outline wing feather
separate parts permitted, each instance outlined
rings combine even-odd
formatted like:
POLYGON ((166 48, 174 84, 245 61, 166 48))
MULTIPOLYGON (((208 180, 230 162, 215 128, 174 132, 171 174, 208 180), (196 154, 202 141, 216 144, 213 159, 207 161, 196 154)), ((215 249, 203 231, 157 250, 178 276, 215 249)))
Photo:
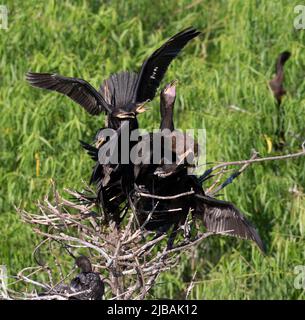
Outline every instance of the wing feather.
POLYGON ((203 220, 204 224, 208 231, 220 233, 226 235, 254 241, 263 252, 266 250, 263 243, 255 228, 253 226, 241 213, 232 203, 211 198, 207 196, 202 196, 198 195, 197 198, 199 201, 196 212, 203 216, 203 220))
POLYGON ((107 79, 103 83, 99 90, 101 94, 108 103, 112 105, 113 108, 123 108, 127 106, 132 101, 134 96, 138 78, 138 74, 132 72, 128 72, 124 71, 124 72, 117 73, 112 75, 107 79))
POLYGON ((32 86, 49 90, 58 92, 67 96, 80 105, 89 113, 93 115, 97 115, 104 111, 105 112, 112 112, 109 106, 102 96, 87 82, 81 79, 65 77, 57 74, 47 73, 38 73, 28 72, 26 75, 26 79, 32 86))
POLYGON ((142 102, 148 100, 152 100, 156 93, 156 91, 168 67, 171 62, 179 53, 189 41, 201 33, 194 28, 190 27, 180 32, 172 37, 166 42, 149 57, 143 64, 140 73, 136 89, 136 94, 134 98, 134 102, 142 102))

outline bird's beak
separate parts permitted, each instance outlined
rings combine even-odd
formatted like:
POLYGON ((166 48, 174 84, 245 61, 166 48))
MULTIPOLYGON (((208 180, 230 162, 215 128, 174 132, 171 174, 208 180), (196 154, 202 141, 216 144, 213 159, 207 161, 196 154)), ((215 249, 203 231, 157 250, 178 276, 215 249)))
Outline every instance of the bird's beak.
POLYGON ((173 86, 177 86, 177 85, 179 81, 176 79, 174 80, 170 83, 171 88, 173 86))
POLYGON ((118 113, 116 116, 117 118, 122 119, 131 119, 135 118, 135 113, 133 112, 120 112, 122 113, 118 113))
POLYGON ((149 99, 145 101, 136 105, 136 112, 137 114, 142 113, 148 110, 148 108, 144 106, 149 102, 151 101, 149 99))
POLYGON ((102 137, 98 139, 95 144, 96 148, 98 149, 102 146, 105 141, 104 137, 102 137))
POLYGON ((174 80, 168 84, 164 91, 165 94, 172 93, 170 94, 174 95, 176 91, 175 90, 176 87, 178 83, 178 80, 176 79, 174 80))

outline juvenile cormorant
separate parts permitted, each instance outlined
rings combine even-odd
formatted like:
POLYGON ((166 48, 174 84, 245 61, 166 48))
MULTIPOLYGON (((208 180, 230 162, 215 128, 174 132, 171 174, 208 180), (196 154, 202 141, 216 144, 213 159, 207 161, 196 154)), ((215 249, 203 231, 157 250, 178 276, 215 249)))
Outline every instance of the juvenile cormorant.
POLYGON ((161 121, 160 128, 162 132, 165 145, 165 149, 170 148, 171 154, 171 159, 166 159, 173 163, 166 163, 165 158, 162 161, 160 166, 155 170, 154 174, 160 177, 165 177, 187 168, 193 165, 194 158, 198 155, 198 143, 188 135, 175 129, 173 118, 173 114, 176 97, 176 81, 173 81, 164 88, 160 95, 160 107, 161 121))
MULTIPOLYGON (((232 203, 216 199, 206 195, 202 187, 200 179, 193 175, 188 175, 186 170, 177 170, 177 166, 172 165, 162 164, 156 170, 155 166, 146 166, 146 170, 142 170, 136 182, 142 189, 140 191, 160 196, 172 196, 184 193, 193 190, 194 194, 188 196, 167 200, 161 200, 142 198, 137 202, 138 219, 141 224, 146 223, 145 228, 149 230, 155 230, 159 233, 168 231, 172 226, 172 231, 169 239, 169 246, 173 246, 172 245, 180 225, 184 224, 188 214, 192 211, 193 216, 200 219, 208 231, 250 240, 254 241, 263 252, 264 250, 264 245, 257 232, 252 225, 240 212, 232 203), (163 172, 170 172, 169 167, 175 174, 167 175, 164 178, 156 177, 155 172, 159 170, 163 172), (150 220, 146 222, 147 217, 153 211, 150 220)), ((173 111, 176 93, 174 82, 165 87, 160 96, 161 130, 165 129, 174 130, 173 111)), ((185 143, 186 137, 182 133, 179 143, 180 149, 185 143)))
POLYGON ((55 287, 40 294, 42 296, 53 294, 61 294, 66 296, 69 295, 69 300, 102 300, 104 293, 104 284, 100 277, 99 273, 93 272, 91 263, 89 259, 85 256, 80 256, 75 259, 75 263, 77 267, 81 269, 81 272, 74 278, 70 282, 70 284, 68 284, 61 282, 55 286, 55 287))
MULTIPOLYGON (((150 133, 149 138, 144 143, 150 144, 150 164, 138 164, 135 168, 136 185, 140 186, 141 191, 151 194, 168 197, 187 192, 191 189, 190 181, 191 177, 187 175, 187 164, 181 165, 182 170, 177 170, 178 166, 175 161, 183 153, 187 136, 183 133, 176 131, 176 135, 172 135, 174 130, 173 111, 176 95, 176 80, 165 86, 160 95, 160 107, 161 121, 160 125, 161 133, 161 137, 169 140, 167 146, 172 154, 172 163, 164 163, 164 158, 161 159, 161 163, 157 164, 153 164, 153 141, 159 133, 150 133)), ((145 228, 149 230, 156 230, 157 234, 165 232, 172 228, 169 244, 171 246, 178 229, 185 221, 191 207, 191 197, 183 197, 175 199, 162 200, 158 201, 150 198, 142 197, 136 201, 137 205, 138 220, 142 226, 145 222, 145 228), (145 221, 152 211, 154 211, 149 221, 145 221)), ((165 147, 163 142, 161 149, 165 147)))
POLYGON ((91 263, 89 259, 85 256, 81 256, 76 259, 76 265, 81 269, 81 273, 80 273, 73 279, 72 279, 70 284, 71 292, 75 293, 80 292, 79 294, 73 296, 74 299, 81 300, 102 300, 104 293, 104 284, 100 277, 99 273, 93 272, 91 263))
POLYGON ((143 64, 139 73, 129 72, 121 72, 113 75, 104 82, 99 91, 98 91, 86 81, 82 79, 66 77, 53 73, 38 73, 28 72, 26 76, 27 81, 33 86, 58 92, 67 96, 82 106, 88 112, 92 115, 98 115, 103 112, 108 113, 108 127, 116 129, 119 127, 119 120, 130 119, 134 119, 137 114, 144 111, 143 106, 144 103, 154 98, 156 91, 170 63, 179 53, 189 41, 201 33, 195 29, 191 27, 182 31, 175 35, 167 41, 148 58, 143 64))
MULTIPOLYGON (((107 127, 118 130, 118 133, 121 128, 120 121, 128 119, 129 123, 129 130, 136 129, 138 126, 136 115, 144 110, 143 106, 145 102, 154 98, 157 89, 170 63, 190 40, 201 33, 193 28, 188 28, 177 34, 171 38, 151 55, 143 64, 139 74, 127 72, 112 75, 109 79, 105 80, 100 89, 99 94, 108 107, 107 127), (114 118, 113 113, 118 110, 116 114, 114 118), (130 116, 133 111, 135 117, 130 116), (125 112, 123 115, 122 110, 125 112)), ((88 150, 92 158, 96 161, 90 181, 96 184, 98 194, 97 199, 98 203, 102 206, 105 213, 109 213, 111 219, 119 223, 121 219, 119 213, 121 205, 125 202, 126 196, 129 192, 133 184, 133 167, 132 163, 126 165, 120 164, 116 165, 100 163, 99 158, 98 160, 100 147, 107 147, 102 134, 97 134, 96 148, 92 147, 85 143, 82 143, 83 147, 88 150)), ((54 86, 50 85, 45 82, 39 83, 39 75, 30 74, 28 78, 32 84, 38 86, 54 90, 54 86)), ((130 142, 130 149, 134 144, 130 142)), ((120 146, 120 139, 118 143, 120 146)))
POLYGON ((186 157, 191 156, 191 161, 198 154, 198 144, 189 135, 174 129, 173 113, 176 96, 176 79, 170 83, 166 85, 160 94, 160 116, 161 114, 160 132, 147 134, 142 141, 137 144, 138 149, 149 150, 146 156, 149 160, 149 165, 141 163, 141 164, 135 166, 135 176, 136 178, 147 170, 153 171, 153 174, 159 177, 166 177, 180 170, 185 169, 193 165, 192 161, 187 162, 186 157), (155 151, 153 149, 153 139, 161 141, 160 159, 160 163, 153 163, 153 155, 155 151))

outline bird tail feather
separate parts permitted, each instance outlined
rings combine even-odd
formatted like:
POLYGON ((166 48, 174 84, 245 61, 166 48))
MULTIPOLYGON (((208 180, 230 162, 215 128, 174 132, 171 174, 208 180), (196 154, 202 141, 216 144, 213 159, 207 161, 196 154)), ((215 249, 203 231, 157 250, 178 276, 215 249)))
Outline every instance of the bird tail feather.
POLYGON ((128 103, 132 101, 135 94, 136 87, 138 76, 138 74, 133 72, 122 72, 114 74, 104 81, 100 88, 99 92, 101 93, 106 102, 116 108, 124 108, 128 103))

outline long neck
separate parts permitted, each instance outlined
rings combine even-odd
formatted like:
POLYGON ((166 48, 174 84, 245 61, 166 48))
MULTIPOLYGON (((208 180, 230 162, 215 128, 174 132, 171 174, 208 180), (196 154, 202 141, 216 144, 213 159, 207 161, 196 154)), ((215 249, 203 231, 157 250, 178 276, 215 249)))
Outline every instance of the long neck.
POLYGON ((289 58, 290 57, 290 53, 288 52, 283 52, 278 58, 276 64, 276 77, 277 81, 282 82, 283 82, 284 78, 284 66, 286 62, 289 58))
POLYGON ((161 121, 160 128, 161 130, 166 129, 170 129, 168 130, 174 131, 173 112, 174 103, 170 104, 166 104, 166 103, 162 98, 160 106, 161 112, 161 121))

